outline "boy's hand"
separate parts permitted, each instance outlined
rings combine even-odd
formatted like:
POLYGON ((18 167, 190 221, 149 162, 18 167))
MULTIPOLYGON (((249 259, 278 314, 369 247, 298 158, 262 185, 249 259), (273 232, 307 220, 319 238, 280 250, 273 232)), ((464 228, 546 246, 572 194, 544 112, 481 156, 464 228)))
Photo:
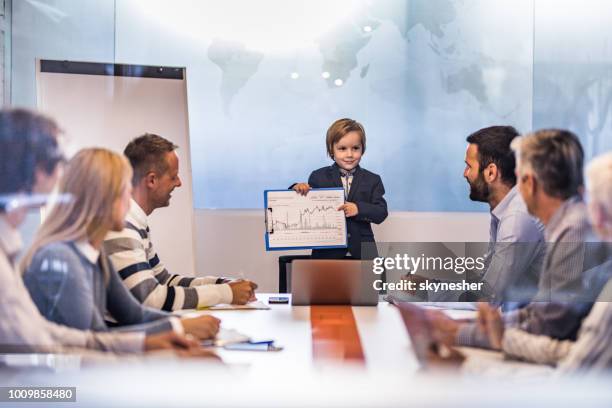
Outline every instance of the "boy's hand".
POLYGON ((339 212, 340 210, 344 211, 346 217, 353 217, 357 215, 358 213, 358 208, 356 204, 351 202, 346 202, 346 203, 342 205, 338 208, 339 212))
POLYGON ((300 194, 306 196, 309 191, 312 188, 306 183, 298 183, 293 186, 293 190, 300 194))

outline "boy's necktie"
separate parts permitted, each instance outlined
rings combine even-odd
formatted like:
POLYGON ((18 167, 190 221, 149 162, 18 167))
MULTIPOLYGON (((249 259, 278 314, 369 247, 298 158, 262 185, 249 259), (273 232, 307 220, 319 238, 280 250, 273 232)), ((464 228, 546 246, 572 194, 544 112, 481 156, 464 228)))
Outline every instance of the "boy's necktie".
POLYGON ((345 194, 345 199, 347 199, 350 191, 350 188, 352 183, 353 173, 354 175, 356 169, 355 168, 349 171, 348 171, 344 169, 340 169, 341 177, 344 178, 343 186, 345 194))

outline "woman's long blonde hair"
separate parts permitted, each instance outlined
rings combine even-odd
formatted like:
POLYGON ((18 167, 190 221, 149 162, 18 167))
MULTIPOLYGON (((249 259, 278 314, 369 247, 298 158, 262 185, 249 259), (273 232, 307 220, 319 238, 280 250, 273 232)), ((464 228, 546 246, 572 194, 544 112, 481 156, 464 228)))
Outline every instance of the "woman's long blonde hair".
POLYGON ((102 240, 112 227, 114 204, 122 194, 126 184, 130 182, 132 175, 132 169, 126 158, 109 150, 101 148, 88 148, 80 151, 69 161, 59 184, 59 194, 68 198, 53 205, 37 232, 32 245, 24 257, 20 268, 25 271, 30 264, 35 253, 41 248, 53 242, 86 240, 91 241, 102 240))

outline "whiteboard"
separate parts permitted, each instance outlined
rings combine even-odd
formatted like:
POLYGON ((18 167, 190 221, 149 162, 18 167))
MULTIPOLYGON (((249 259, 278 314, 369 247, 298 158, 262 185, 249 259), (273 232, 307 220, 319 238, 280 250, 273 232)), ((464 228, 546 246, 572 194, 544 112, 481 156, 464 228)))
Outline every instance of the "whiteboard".
POLYGON ((40 111, 55 119, 63 131, 64 145, 69 157, 84 147, 105 147, 121 153, 130 140, 145 133, 154 133, 166 138, 180 147, 177 151, 180 161, 179 173, 183 186, 175 190, 169 207, 155 210, 150 217, 152 239, 160 258, 170 272, 185 275, 194 275, 194 216, 185 68, 161 67, 81 62, 37 60, 36 67, 37 104, 40 111))

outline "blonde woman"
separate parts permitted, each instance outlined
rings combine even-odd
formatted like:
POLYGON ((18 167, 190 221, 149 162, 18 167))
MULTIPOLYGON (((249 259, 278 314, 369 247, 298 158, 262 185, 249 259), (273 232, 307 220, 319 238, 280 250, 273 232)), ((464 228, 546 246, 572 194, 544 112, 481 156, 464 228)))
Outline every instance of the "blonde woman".
POLYGON ((77 353, 83 357, 85 362, 93 362, 101 358, 113 360, 115 353, 139 353, 163 349, 172 349, 183 355, 192 355, 200 350, 197 343, 174 332, 168 332, 145 336, 143 332, 129 333, 95 332, 75 329, 49 322, 40 314, 23 283, 21 276, 14 272, 14 262, 21 250, 21 239, 18 227, 23 223, 27 209, 33 205, 22 199, 30 194, 48 194, 55 184, 59 175, 58 167, 63 158, 57 139, 58 127, 54 121, 37 113, 21 109, 2 109, 0 113, 0 176, 0 283, 0 352, 77 353))
POLYGON ((219 319, 208 316, 179 320, 166 313, 143 306, 132 296, 110 264, 102 248, 103 239, 109 231, 120 231, 124 226, 124 220, 130 202, 132 169, 124 157, 105 149, 95 148, 80 151, 67 165, 59 188, 61 196, 68 198, 54 205, 44 221, 23 261, 24 281, 32 298, 40 311, 47 319, 60 324, 84 330, 103 331, 110 330, 104 317, 108 314, 117 322, 120 330, 135 331, 144 331, 149 334, 172 330, 192 334, 201 339, 214 337, 219 327, 219 319))

